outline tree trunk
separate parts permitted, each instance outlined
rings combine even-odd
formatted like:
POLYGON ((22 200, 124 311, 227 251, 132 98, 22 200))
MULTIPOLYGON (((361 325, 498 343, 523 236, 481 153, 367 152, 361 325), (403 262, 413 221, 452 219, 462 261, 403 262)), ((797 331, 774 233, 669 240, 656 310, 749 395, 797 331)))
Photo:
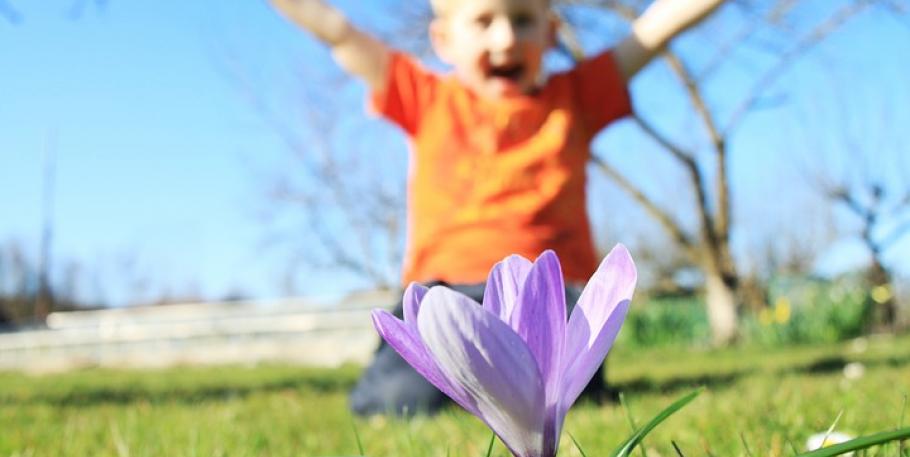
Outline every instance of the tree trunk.
MULTIPOLYGON (((892 276, 889 272, 879 260, 878 257, 874 257, 872 266, 868 274, 868 280, 872 290, 871 301, 869 305, 867 320, 868 326, 867 330, 873 332, 890 332, 894 330, 897 323, 897 303, 892 291, 892 276), (883 295, 878 295, 874 292, 879 289, 884 290, 883 295)), ((879 252, 872 251, 876 254, 879 252)))
POLYGON ((733 285, 718 272, 712 271, 706 271, 706 295, 708 318, 712 333, 712 341, 715 346, 725 346, 734 342, 738 336, 736 304, 736 292, 733 285))

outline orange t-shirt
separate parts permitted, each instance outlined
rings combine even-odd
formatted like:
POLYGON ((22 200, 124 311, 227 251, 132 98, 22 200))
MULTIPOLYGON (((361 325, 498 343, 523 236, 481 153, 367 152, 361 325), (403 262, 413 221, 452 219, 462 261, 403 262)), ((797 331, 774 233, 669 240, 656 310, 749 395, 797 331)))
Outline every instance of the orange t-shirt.
POLYGON ((440 280, 456 284, 484 282, 493 264, 514 253, 533 260, 543 251, 551 248, 559 255, 566 280, 586 282, 596 269, 597 261, 586 211, 586 167, 589 157, 589 144, 596 133, 609 123, 632 112, 627 88, 609 51, 584 61, 568 72, 552 75, 536 94, 514 98, 490 100, 476 96, 453 76, 441 76, 426 70, 408 56, 397 52, 392 58, 387 88, 373 95, 373 109, 402 128, 409 136, 411 153, 408 182, 408 231, 402 282, 440 280))

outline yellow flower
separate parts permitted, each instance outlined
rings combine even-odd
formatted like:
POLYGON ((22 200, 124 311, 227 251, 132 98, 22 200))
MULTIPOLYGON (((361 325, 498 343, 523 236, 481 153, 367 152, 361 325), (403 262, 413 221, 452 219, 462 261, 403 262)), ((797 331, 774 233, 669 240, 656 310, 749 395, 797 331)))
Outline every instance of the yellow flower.
POLYGON ((891 289, 889 285, 880 285, 873 288, 871 292, 871 296, 873 300, 877 303, 881 304, 886 302, 892 298, 893 296, 891 289))
POLYGON ((781 297, 783 298, 778 299, 774 309, 774 317, 776 322, 780 324, 784 324, 790 320, 792 314, 790 301, 785 297, 781 297))

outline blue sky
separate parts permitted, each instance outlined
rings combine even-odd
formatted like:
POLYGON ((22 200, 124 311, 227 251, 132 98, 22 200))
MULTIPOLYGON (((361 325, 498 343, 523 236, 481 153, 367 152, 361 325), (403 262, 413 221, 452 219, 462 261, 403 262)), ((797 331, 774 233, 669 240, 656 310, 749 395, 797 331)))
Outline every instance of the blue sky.
MULTIPOLYGON (((262 0, 136 2, 111 0, 101 9, 89 4, 78 18, 67 17, 70 0, 47 0, 39 2, 11 2, 24 18, 16 26, 0 19, 0 240, 0 245, 17 240, 35 254, 40 226, 42 157, 50 142, 57 156, 54 253, 56 260, 79 260, 93 276, 81 289, 85 295, 99 294, 111 304, 126 304, 162 293, 197 293, 213 299, 236 290, 259 298, 288 293, 285 280, 286 256, 267 242, 274 235, 260 217, 266 204, 260 177, 286 161, 287 149, 251 104, 242 87, 254 88, 278 114, 292 112, 292 95, 307 76, 333 73, 327 53, 280 18, 262 0), (237 83, 241 74, 249 86, 237 83)), ((793 68, 774 91, 784 101, 750 117, 737 136, 733 168, 738 197, 748 209, 737 217, 742 231, 760 223, 768 231, 767 213, 778 212, 793 225, 813 205, 811 195, 795 183, 801 163, 815 163, 815 158, 798 158, 793 149, 811 149, 814 141, 827 142, 841 120, 831 114, 840 103, 863 120, 884 104, 893 112, 894 126, 908 125, 906 77, 910 44, 909 23, 874 12, 858 17, 806 60, 793 68)), ((665 71, 655 65, 636 81, 632 89, 639 107, 650 113, 666 110, 665 119, 675 119, 665 71)), ((333 294, 356 284, 333 272, 312 272, 293 291, 313 295, 333 294)), ((637 149, 650 153, 625 122, 606 134, 598 148, 609 151, 637 149)), ((618 164, 656 193, 671 194, 637 155, 619 155, 618 164)), ((838 270, 857 263, 862 254, 848 239, 829 249, 821 269, 838 270)), ((362 112, 362 92, 355 87, 338 96, 338 105, 349 112, 354 126, 373 123, 362 112)), ((403 142, 390 128, 376 124, 374 136, 388 142, 393 167, 404 166, 403 142)), ((685 50, 697 49, 713 30, 726 30, 723 16, 678 44, 685 50)), ((748 59, 736 71, 718 77, 730 82, 711 86, 719 100, 750 71, 748 59)), ((376 12, 359 1, 338 2, 361 23, 379 20, 376 12)), ((899 271, 910 275, 910 243, 904 242, 889 259, 899 271)), ((597 192, 617 211, 636 212, 608 185, 597 192)), ((838 226, 850 230, 848 217, 835 215, 838 226)))

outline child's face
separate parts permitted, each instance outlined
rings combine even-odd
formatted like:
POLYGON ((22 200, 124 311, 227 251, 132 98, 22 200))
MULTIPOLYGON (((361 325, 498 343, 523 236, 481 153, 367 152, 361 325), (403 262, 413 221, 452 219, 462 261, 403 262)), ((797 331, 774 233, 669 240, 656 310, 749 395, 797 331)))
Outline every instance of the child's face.
POLYGON ((435 50, 442 59, 453 66, 458 77, 470 88, 483 97, 499 98, 531 93, 535 90, 540 79, 543 55, 555 40, 556 21, 549 9, 545 0, 453 0, 454 5, 434 21, 431 27, 431 36, 435 50))

